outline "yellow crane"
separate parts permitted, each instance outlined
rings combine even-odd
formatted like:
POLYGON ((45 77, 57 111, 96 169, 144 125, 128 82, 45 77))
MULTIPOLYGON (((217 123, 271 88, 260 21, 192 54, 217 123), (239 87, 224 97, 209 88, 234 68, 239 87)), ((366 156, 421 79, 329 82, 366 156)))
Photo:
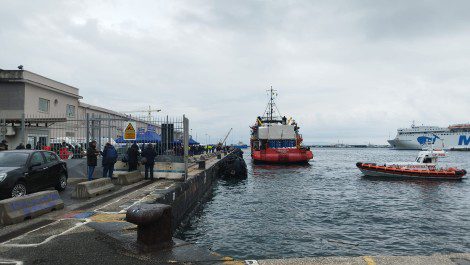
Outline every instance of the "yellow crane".
POLYGON ((148 116, 148 119, 151 120, 152 113, 156 112, 160 112, 162 110, 160 109, 152 109, 151 105, 150 107, 149 105, 148 109, 142 110, 126 111, 120 111, 126 114, 135 113, 143 113, 147 112, 148 116))

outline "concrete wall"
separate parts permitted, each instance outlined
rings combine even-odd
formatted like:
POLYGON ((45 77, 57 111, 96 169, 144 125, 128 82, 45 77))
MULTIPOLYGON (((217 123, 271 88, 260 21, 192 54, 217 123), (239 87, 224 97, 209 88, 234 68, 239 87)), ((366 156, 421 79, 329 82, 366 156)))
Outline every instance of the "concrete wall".
POLYGON ((184 220, 190 217, 190 213, 195 209, 202 200, 212 189, 212 187, 218 176, 219 172, 219 168, 222 161, 233 154, 229 154, 229 155, 220 160, 215 164, 203 172, 184 182, 179 182, 171 188, 167 190, 157 191, 155 193, 157 203, 167 204, 172 206, 172 229, 176 230, 184 220))
POLYGON ((0 114, 0 118, 14 118, 21 117, 25 104, 25 83, 11 83, 3 82, 2 83, 0 79, 0 110, 1 110, 0 114))
POLYGON ((77 114, 79 102, 77 97, 55 92, 51 90, 43 88, 39 86, 27 83, 25 86, 25 103, 24 110, 27 117, 32 116, 30 115, 41 117, 66 117, 66 111, 67 105, 71 105, 75 106, 75 117, 77 114), (46 113, 39 111, 39 98, 43 98, 50 101, 50 106, 49 111, 50 112, 46 113))

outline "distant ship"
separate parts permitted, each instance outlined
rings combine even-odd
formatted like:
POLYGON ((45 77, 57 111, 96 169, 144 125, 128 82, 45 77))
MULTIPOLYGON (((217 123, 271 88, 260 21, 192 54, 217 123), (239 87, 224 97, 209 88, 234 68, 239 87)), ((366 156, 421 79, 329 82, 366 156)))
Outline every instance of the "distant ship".
POLYGON ((248 148, 248 145, 242 142, 239 142, 235 145, 232 146, 235 148, 244 149, 248 148))
POLYGON ((303 140, 299 132, 299 128, 293 119, 288 120, 284 115, 282 118, 274 102, 274 97, 277 95, 271 86, 270 93, 270 100, 263 116, 258 117, 255 124, 251 128, 251 141, 250 139, 251 155, 254 163, 270 163, 279 164, 302 163, 306 163, 313 158, 312 152, 307 148, 301 146, 303 140))
POLYGON ((431 144, 436 148, 440 148, 448 150, 463 150, 470 151, 470 124, 457 124, 446 127, 428 126, 415 126, 413 122, 410 128, 402 128, 397 130, 397 134, 395 138, 388 141, 393 149, 421 150, 426 146, 431 144))

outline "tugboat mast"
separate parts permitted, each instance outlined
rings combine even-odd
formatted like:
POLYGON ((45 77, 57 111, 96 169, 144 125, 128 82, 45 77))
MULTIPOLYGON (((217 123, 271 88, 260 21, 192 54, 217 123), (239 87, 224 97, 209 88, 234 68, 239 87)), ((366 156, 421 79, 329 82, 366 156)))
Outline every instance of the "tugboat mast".
MULTIPOLYGON (((277 108, 277 107, 274 101, 276 94, 277 90, 273 89, 271 85, 271 88, 267 90, 270 94, 270 97, 268 105, 265 111, 266 116, 265 117, 267 123, 273 123, 277 121, 274 119, 281 118, 276 116, 275 115, 274 113, 277 108)), ((279 110, 276 111, 279 112, 279 110)))
POLYGON ((274 102, 273 104, 274 96, 274 91, 271 85, 270 92, 270 110, 269 117, 271 122, 273 119, 273 106, 274 102))

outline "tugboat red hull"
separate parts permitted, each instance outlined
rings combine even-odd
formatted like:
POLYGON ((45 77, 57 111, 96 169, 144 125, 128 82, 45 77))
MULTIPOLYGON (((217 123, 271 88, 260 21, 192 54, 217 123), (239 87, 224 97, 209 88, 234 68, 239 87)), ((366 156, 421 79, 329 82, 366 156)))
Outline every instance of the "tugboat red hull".
POLYGON ((461 180, 465 176, 467 172, 461 168, 461 170, 452 168, 447 170, 415 170, 402 168, 390 167, 378 165, 371 163, 364 163, 358 162, 356 165, 361 171, 365 176, 387 178, 397 178, 420 179, 443 180, 461 180))
POLYGON ((283 164, 293 164, 306 163, 313 158, 313 153, 309 150, 305 149, 289 148, 281 148, 277 149, 269 148, 265 150, 252 150, 252 155, 251 153, 252 158, 255 163, 283 164))

